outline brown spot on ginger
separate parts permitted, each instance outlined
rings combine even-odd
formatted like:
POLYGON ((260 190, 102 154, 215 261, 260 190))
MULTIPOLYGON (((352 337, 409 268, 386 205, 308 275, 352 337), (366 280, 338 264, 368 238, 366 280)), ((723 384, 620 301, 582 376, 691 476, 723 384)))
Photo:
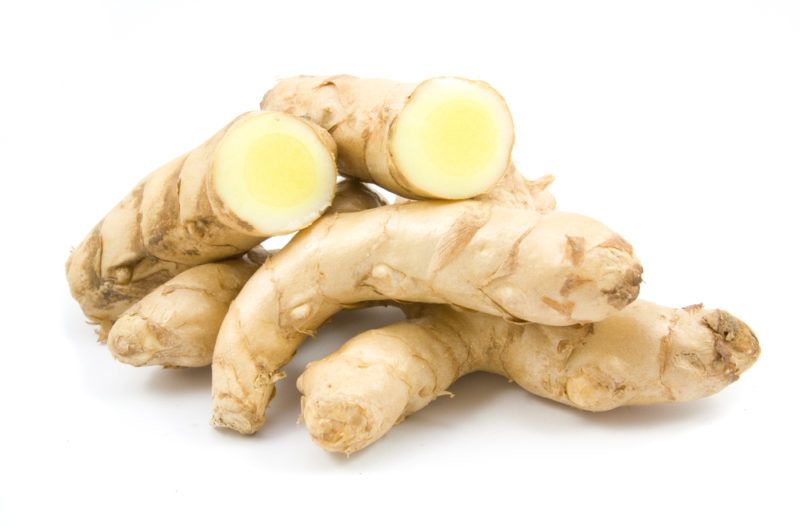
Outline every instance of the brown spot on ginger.
POLYGON ((610 248, 620 250, 625 252, 630 255, 633 255, 633 250, 631 245, 620 236, 615 236, 599 245, 601 247, 606 248, 610 248))
POLYGON ((562 314, 567 317, 570 317, 574 308, 575 303, 570 301, 559 302, 549 297, 546 296, 542 298, 542 302, 552 309, 562 314))
POLYGON ((572 274, 567 277, 559 292, 563 296, 567 296, 575 289, 587 283, 591 282, 591 280, 578 275, 572 274))
POLYGON ((584 258, 586 250, 586 243, 585 238, 576 236, 566 236, 567 242, 565 248, 565 258, 570 261, 575 266, 580 265, 584 258))

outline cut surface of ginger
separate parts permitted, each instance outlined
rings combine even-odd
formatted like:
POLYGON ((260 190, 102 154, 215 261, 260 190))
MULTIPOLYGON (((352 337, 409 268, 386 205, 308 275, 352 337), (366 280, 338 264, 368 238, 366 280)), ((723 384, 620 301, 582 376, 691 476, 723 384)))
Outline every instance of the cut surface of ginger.
POLYGON ((502 176, 509 162, 514 139, 513 121, 502 97, 486 84, 454 78, 434 78, 419 85, 395 121, 390 138, 392 157, 403 176, 425 192, 450 199, 466 198, 486 191, 502 176))
POLYGON ((228 131, 221 144, 214 163, 213 184, 223 204, 244 221, 263 232, 278 233, 292 232, 307 225, 329 205, 334 193, 337 173, 333 153, 308 122, 288 115, 272 112, 263 112, 237 124, 228 131))

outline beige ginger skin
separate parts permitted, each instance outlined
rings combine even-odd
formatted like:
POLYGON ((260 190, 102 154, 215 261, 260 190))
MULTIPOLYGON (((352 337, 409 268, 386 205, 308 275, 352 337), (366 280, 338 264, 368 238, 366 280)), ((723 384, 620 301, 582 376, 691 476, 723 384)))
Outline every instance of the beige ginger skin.
POLYGON ((323 218, 302 232, 254 274, 231 305, 221 327, 213 357, 213 424, 252 434, 263 425, 265 409, 274 392, 274 382, 282 377, 281 368, 289 361, 303 340, 339 310, 359 306, 365 302, 390 300, 449 304, 515 321, 528 321, 560 326, 597 321, 617 312, 637 297, 642 269, 628 244, 608 228, 590 218, 558 211, 548 213, 502 204, 487 199, 452 202, 415 202, 323 218))
POLYGON ((348 454, 360 450, 384 435, 396 424, 445 393, 459 377, 478 370, 502 375, 534 394, 584 410, 605 411, 621 406, 688 401, 714 394, 730 384, 754 363, 760 352, 758 341, 747 325, 724 311, 703 309, 700 305, 675 310, 639 300, 605 320, 583 326, 555 327, 536 324, 515 324, 482 313, 460 312, 441 305, 406 305, 410 320, 360 334, 330 356, 308 365, 296 384, 303 395, 301 404, 302 416, 313 440, 325 449, 348 454))
MULTIPOLYGON (((199 265, 183 272, 154 290, 125 312, 113 325, 108 338, 108 347, 114 357, 120 361, 135 366, 158 365, 168 367, 203 367, 211 364, 213 349, 219 328, 230 304, 249 278, 269 256, 261 247, 257 247, 242 257, 199 265)), ((380 197, 362 184, 351 179, 339 183, 336 197, 326 214, 352 212, 380 206, 383 202, 380 197)))
MULTIPOLYGON (((240 116, 199 147, 159 168, 144 179, 100 221, 81 244, 73 250, 66 265, 67 276, 72 294, 89 320, 101 324, 101 338, 118 316, 153 289, 192 266, 243 254, 271 235, 294 231, 307 225, 317 218, 330 203, 336 185, 335 144, 327 132, 309 121, 270 112, 251 112, 240 116), (257 142, 268 132, 303 145, 308 153, 267 159, 282 168, 293 163, 301 166, 307 173, 294 174, 297 181, 282 181, 278 188, 287 195, 296 197, 297 203, 279 203, 275 206, 267 206, 258 186, 248 179, 254 198, 228 189, 231 183, 269 169, 252 151, 264 145, 257 142), (305 184, 298 192, 292 184, 305 184), (259 225, 259 215, 265 216, 259 225)), ((274 184, 268 178, 263 184, 274 184)))
POLYGON ((338 145, 338 165, 341 173, 375 183, 404 197, 458 199, 472 197, 488 191, 504 174, 509 164, 514 138, 513 122, 508 107, 500 94, 484 82, 451 77, 433 78, 417 84, 381 79, 364 79, 346 75, 328 77, 302 76, 280 80, 263 98, 260 108, 290 113, 311 119, 330 132, 338 145))

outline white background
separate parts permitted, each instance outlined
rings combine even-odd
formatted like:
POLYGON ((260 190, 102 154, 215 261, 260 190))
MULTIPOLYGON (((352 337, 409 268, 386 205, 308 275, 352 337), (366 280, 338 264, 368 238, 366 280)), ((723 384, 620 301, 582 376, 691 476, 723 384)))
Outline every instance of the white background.
POLYGON ((794 1, 544 2, 261 2, 2 3, 0 9, 0 152, 2 161, 3 295, 0 463, 0 524, 44 523, 237 522, 282 524, 504 522, 550 524, 798 523, 798 308, 797 188, 800 169, 800 3, 794 1), (646 266, 642 297, 676 307, 699 302, 729 310, 752 325, 763 345, 762 358, 741 380, 713 398, 677 406, 626 408, 594 416, 540 400, 498 377, 476 375, 457 382, 454 399, 440 399, 369 448, 347 459, 319 450, 295 422, 299 409, 294 380, 306 361, 322 356, 362 330, 400 319, 392 310, 346 313, 302 348, 270 409, 267 427, 249 439, 208 427, 210 371, 135 369, 115 362, 95 338, 67 290, 62 268, 70 249, 137 181, 155 167, 203 141, 239 113, 254 108, 276 78, 300 73, 331 74, 343 72, 411 81, 451 74, 488 80, 505 95, 516 119, 516 162, 531 179, 552 172, 560 208, 595 216, 625 235, 646 266))

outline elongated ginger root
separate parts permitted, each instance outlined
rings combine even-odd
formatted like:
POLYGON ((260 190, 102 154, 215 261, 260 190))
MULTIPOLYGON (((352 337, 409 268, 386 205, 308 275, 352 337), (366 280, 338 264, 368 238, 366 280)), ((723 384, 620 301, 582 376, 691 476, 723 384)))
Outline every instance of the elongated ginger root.
MULTIPOLYGON (((204 264, 188 269, 154 290, 129 309, 114 323, 108 338, 109 349, 118 360, 134 366, 159 365, 170 367, 200 367, 210 365, 217 333, 230 304, 249 278, 268 257, 266 251, 258 247, 247 253, 245 257, 204 264)), ((382 205, 382 199, 359 182, 348 180, 339 183, 336 197, 326 214, 354 212, 382 205)))
POLYGON ((296 383, 302 394, 302 416, 314 441, 327 450, 349 454, 367 446, 389 431, 391 427, 445 393, 454 380, 473 371, 486 371, 505 376, 531 393, 588 411, 606 411, 620 406, 687 401, 711 395, 735 381, 759 356, 758 340, 745 324, 724 311, 702 309, 701 305, 675 310, 639 300, 608 319, 587 326, 555 327, 536 324, 517 325, 485 314, 457 311, 445 306, 428 305, 408 306, 413 319, 361 334, 324 359, 310 364, 296 383))
POLYGON ((72 293, 89 319, 101 325, 101 337, 113 320, 151 290, 191 266, 242 254, 257 245, 267 236, 295 231, 313 222, 331 202, 337 175, 335 164, 335 144, 327 132, 309 121, 274 112, 252 112, 240 116, 198 148, 161 167, 146 178, 105 217, 72 253, 67 263, 67 275, 72 293))
POLYGON ((514 139, 513 122, 505 100, 485 82, 449 77, 433 78, 416 85, 381 79, 361 79, 350 76, 320 77, 301 76, 282 80, 264 97, 260 108, 287 112, 312 119, 331 133, 337 144, 339 169, 342 173, 375 183, 400 195, 413 198, 428 197, 451 199, 468 198, 485 192, 497 182, 508 167, 514 139))
POLYGON ((562 325, 593 322, 615 313, 637 297, 642 269, 628 244, 602 224, 582 216, 557 211, 545 213, 475 200, 455 202, 415 202, 326 218, 298 234, 277 256, 269 261, 254 274, 231 305, 220 330, 213 357, 213 424, 252 434, 263 425, 265 409, 274 392, 274 382, 283 377, 279 370, 289 361, 304 338, 340 309, 356 307, 364 302, 391 300, 450 304, 511 319, 562 325))

